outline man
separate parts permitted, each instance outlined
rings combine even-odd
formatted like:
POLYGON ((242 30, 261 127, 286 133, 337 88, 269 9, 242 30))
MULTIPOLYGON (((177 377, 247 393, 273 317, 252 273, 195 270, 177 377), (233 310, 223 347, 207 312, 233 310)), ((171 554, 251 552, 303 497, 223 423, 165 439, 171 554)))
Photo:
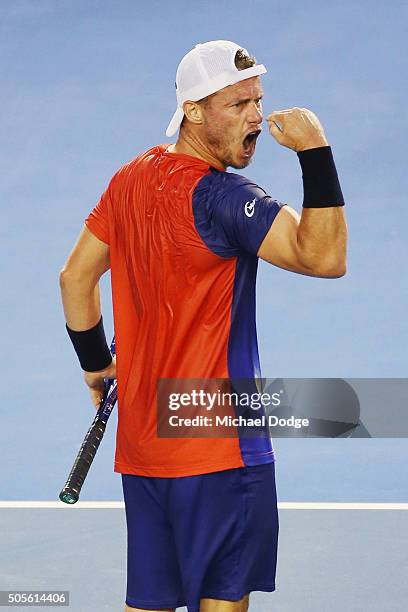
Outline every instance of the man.
POLYGON ((297 107, 268 115, 269 130, 279 143, 296 151, 303 171, 304 198, 302 215, 268 196, 265 191, 239 174, 227 172, 227 167, 243 169, 251 162, 262 126, 262 92, 260 77, 267 70, 238 45, 228 41, 213 41, 198 45, 183 58, 177 70, 176 82, 178 107, 165 134, 171 136, 180 128, 176 144, 155 146, 128 163, 117 172, 89 217, 59 277, 68 332, 78 355, 95 407, 100 403, 104 377, 117 377, 119 419, 114 470, 122 474, 128 533, 128 567, 126 610, 168 610, 187 604, 189 612, 246 612, 251 590, 274 591, 278 529, 273 450, 269 435, 253 437, 203 438, 158 438, 156 384, 161 379, 256 377, 260 376, 255 323, 255 285, 258 257, 287 270, 312 276, 335 278, 345 274, 347 232, 343 209, 344 202, 331 151, 318 118, 309 110, 297 107), (117 365, 110 355, 103 330, 98 285, 99 278, 111 268, 117 365))

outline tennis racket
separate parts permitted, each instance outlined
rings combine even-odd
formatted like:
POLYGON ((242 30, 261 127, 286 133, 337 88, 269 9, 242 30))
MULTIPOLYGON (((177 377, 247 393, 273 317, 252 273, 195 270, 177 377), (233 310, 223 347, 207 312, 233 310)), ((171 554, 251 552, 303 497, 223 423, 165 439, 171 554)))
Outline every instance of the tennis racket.
MULTIPOLYGON (((59 495, 59 499, 63 502, 69 504, 74 504, 78 501, 82 487, 105 432, 106 425, 117 399, 117 380, 105 378, 104 381, 104 394, 94 419, 86 434, 69 475, 65 484, 59 495)), ((115 338, 113 338, 110 349, 113 356, 115 353, 115 338)))

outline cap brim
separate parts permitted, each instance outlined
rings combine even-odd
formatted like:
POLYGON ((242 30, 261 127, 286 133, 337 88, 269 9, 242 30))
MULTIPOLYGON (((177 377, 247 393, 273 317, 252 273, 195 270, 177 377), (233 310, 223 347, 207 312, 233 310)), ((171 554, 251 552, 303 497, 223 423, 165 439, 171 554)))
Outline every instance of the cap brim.
POLYGON ((178 107, 173 116, 166 130, 166 136, 169 137, 173 136, 176 133, 180 126, 183 118, 184 116, 184 112, 182 108, 178 107))

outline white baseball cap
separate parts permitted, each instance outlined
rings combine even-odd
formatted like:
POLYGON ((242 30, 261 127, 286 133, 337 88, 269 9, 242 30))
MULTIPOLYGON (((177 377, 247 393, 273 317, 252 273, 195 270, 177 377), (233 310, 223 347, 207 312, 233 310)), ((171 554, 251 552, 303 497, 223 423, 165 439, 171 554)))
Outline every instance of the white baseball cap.
POLYGON ((235 55, 239 49, 249 55, 246 49, 232 42, 223 40, 216 40, 197 45, 183 57, 178 67, 176 75, 176 86, 177 108, 166 130, 166 134, 169 138, 176 133, 184 117, 183 104, 186 100, 197 101, 226 87, 246 79, 266 73, 266 68, 262 63, 239 71, 235 65, 235 55))

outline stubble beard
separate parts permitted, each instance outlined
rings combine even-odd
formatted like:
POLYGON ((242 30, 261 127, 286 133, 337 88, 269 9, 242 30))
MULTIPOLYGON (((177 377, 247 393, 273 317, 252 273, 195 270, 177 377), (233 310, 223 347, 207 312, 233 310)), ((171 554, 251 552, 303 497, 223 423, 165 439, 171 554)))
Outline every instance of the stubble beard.
POLYGON ((231 151, 231 145, 226 143, 222 138, 218 132, 214 132, 208 131, 206 135, 207 143, 211 149, 212 152, 219 160, 225 167, 231 167, 235 169, 242 169, 247 167, 251 163, 252 159, 251 157, 246 161, 239 163, 234 161, 232 152, 231 151))

